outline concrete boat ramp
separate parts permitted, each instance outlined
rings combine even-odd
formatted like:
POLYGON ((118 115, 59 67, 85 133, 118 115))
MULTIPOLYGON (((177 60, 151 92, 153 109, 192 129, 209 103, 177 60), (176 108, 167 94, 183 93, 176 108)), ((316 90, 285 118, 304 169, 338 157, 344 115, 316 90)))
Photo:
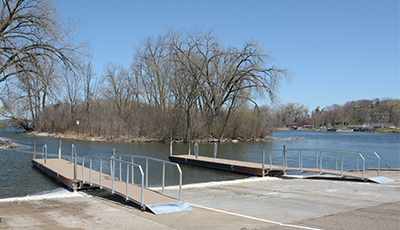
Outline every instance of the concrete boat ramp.
MULTIPOLYGON (((178 212, 161 215, 155 215, 150 212, 143 212, 135 206, 129 205, 122 196, 112 194, 103 190, 85 191, 84 196, 76 197, 43 199, 3 201, 0 198, 0 229, 124 229, 201 230, 205 229, 222 230, 230 229, 237 230, 297 230, 306 229, 310 230, 325 229, 339 230, 348 229, 354 230, 375 229, 397 229, 400 225, 400 172, 393 169, 381 170, 381 175, 396 180, 393 182, 380 184, 340 179, 336 180, 302 179, 295 177, 254 177, 233 181, 183 185, 184 201, 194 209, 189 212, 178 212)), ((166 195, 174 196, 178 192, 178 187, 168 187, 164 190, 166 195)), ((375 169, 370 173, 376 173, 375 169)))

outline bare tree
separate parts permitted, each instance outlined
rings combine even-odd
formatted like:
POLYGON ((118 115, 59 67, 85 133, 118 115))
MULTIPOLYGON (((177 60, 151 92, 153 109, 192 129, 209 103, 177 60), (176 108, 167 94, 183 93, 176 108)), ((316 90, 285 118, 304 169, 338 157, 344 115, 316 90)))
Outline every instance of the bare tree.
POLYGON ((343 113, 342 108, 341 106, 337 104, 332 104, 334 105, 328 106, 326 107, 324 113, 325 121, 327 124, 331 124, 333 126, 338 123, 342 121, 343 117, 343 113))
POLYGON ((145 90, 146 98, 148 103, 153 106, 165 109, 169 103, 170 95, 169 96, 170 90, 169 78, 173 68, 172 64, 168 57, 168 47, 167 36, 158 36, 156 40, 150 37, 143 40, 140 47, 136 51, 134 56, 135 60, 134 68, 141 78, 141 82, 145 90))
POLYGON ((73 41, 69 36, 74 29, 74 25, 70 23, 64 24, 59 19, 55 9, 51 0, 1 0, 0 27, 0 83, 11 77, 24 72, 37 72, 34 63, 39 63, 44 59, 56 59, 61 61, 68 65, 72 63, 72 55, 77 48, 69 41, 73 41))
POLYGON ((65 94, 64 99, 68 104, 70 109, 71 125, 74 124, 77 118, 76 115, 76 110, 77 106, 81 101, 82 96, 81 93, 83 85, 82 84, 80 75, 75 73, 75 72, 70 71, 70 69, 64 67, 62 71, 62 78, 64 89, 65 94))
POLYGON ((174 51, 175 56, 174 60, 178 61, 181 69, 197 86, 199 101, 197 104, 201 109, 209 109, 211 121, 210 127, 215 127, 214 119, 221 116, 223 109, 225 115, 217 135, 222 139, 230 116, 240 105, 249 101, 256 104, 255 99, 258 96, 263 96, 268 95, 272 101, 275 97, 276 88, 281 78, 290 78, 290 70, 279 68, 270 64, 271 58, 267 53, 264 53, 257 42, 253 41, 246 42, 245 46, 241 49, 232 47, 224 48, 220 43, 212 31, 206 33, 194 30, 180 34, 170 31, 170 36, 174 51))
POLYGON ((84 100, 86 104, 86 110, 85 108, 86 115, 89 111, 90 105, 93 100, 97 97, 97 93, 96 93, 98 85, 96 80, 95 82, 95 75, 92 62, 90 61, 82 65, 82 71, 84 83, 84 100))
POLYGON ((245 44, 243 49, 232 48, 222 49, 213 61, 215 68, 215 72, 211 81, 207 80, 207 87, 204 92, 216 92, 212 95, 205 93, 203 97, 207 104, 214 114, 218 115, 218 112, 225 106, 227 106, 227 116, 219 137, 224 136, 224 131, 230 115, 234 110, 237 105, 240 105, 239 101, 249 101, 257 105, 255 101, 256 95, 263 96, 268 95, 271 100, 274 101, 277 87, 280 80, 290 77, 290 71, 269 64, 271 57, 262 51, 258 43, 254 41, 250 41, 245 44))
POLYGON ((302 121, 306 120, 308 117, 308 109, 305 105, 298 103, 289 103, 285 105, 280 105, 276 113, 276 117, 281 121, 283 125, 300 125, 302 121))
POLYGON ((321 110, 320 106, 316 106, 318 107, 316 109, 312 111, 311 116, 311 121, 314 126, 319 126, 323 125, 323 113, 325 108, 322 108, 321 110))
POLYGON ((51 60, 43 61, 39 63, 34 63, 35 72, 21 72, 17 74, 15 78, 8 82, 11 90, 3 96, 7 100, 3 100, 3 103, 7 109, 8 114, 4 113, 2 115, 10 118, 18 123, 27 130, 35 128, 38 121, 38 118, 47 105, 47 98, 54 96, 53 91, 57 88, 58 82, 58 78, 54 75, 56 69, 57 63, 51 60), (15 114, 20 114, 16 106, 16 105, 24 104, 23 108, 27 111, 26 116, 21 117, 15 114), (29 120, 32 120, 32 125, 29 125, 29 120), (15 109, 18 111, 11 111, 15 109))
POLYGON ((196 37, 184 36, 173 31, 169 31, 169 36, 171 48, 171 58, 175 66, 174 71, 174 75, 171 84, 173 87, 174 102, 176 106, 183 109, 186 113, 186 140, 189 140, 192 124, 193 114, 197 108, 198 102, 203 84, 201 69, 199 68, 198 57, 196 51, 197 48, 196 37))
POLYGON ((118 117, 122 119, 126 123, 130 115, 135 104, 135 86, 134 76, 132 72, 126 69, 119 65, 116 65, 108 62, 105 66, 105 73, 103 77, 105 84, 103 87, 105 97, 109 99, 113 102, 116 107, 118 117))
POLYGON ((396 127, 399 125, 400 119, 400 100, 398 99, 386 99, 380 103, 380 107, 381 107, 385 108, 382 110, 384 111, 388 114, 387 118, 387 122, 389 123, 393 123, 396 127))

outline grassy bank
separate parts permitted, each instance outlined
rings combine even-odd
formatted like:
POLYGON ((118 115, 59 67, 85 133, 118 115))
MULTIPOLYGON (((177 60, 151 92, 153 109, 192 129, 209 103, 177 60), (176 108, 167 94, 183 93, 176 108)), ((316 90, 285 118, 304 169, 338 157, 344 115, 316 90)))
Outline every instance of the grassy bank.
POLYGON ((400 128, 398 127, 384 127, 386 128, 381 128, 375 129, 376 132, 385 133, 400 133, 400 128))

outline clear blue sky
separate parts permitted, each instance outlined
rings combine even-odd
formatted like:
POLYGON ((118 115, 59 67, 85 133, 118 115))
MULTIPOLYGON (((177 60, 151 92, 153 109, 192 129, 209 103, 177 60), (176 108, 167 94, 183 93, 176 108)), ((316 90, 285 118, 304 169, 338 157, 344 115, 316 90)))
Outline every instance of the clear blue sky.
POLYGON ((134 50, 145 37, 163 34, 171 27, 177 30, 204 29, 214 29, 219 38, 225 46, 242 47, 246 40, 254 39, 259 41, 275 60, 274 64, 290 69, 295 72, 292 83, 282 82, 279 91, 280 103, 303 103, 311 110, 318 106, 325 107, 336 103, 341 105, 352 100, 382 98, 400 98, 399 51, 399 0, 305 0, 301 1, 293 0, 250 0, 246 1, 230 0, 193 1, 187 0, 170 0, 147 1, 121 0, 112 1, 98 0, 58 0, 56 3, 63 18, 79 18, 82 24, 75 36, 76 41, 89 41, 94 51, 94 64, 97 74, 102 75, 104 63, 110 62, 130 67, 134 50))

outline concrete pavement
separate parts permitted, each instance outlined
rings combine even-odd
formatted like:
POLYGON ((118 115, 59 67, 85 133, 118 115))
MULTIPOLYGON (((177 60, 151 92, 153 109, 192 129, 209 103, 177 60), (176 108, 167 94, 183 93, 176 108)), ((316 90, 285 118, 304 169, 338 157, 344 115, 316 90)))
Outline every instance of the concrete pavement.
MULTIPOLYGON (((190 185, 184 186, 183 193, 183 200, 192 205, 194 211, 158 215, 140 211, 135 205, 125 202, 119 197, 110 195, 106 192, 87 192, 82 197, 4 202, 0 202, 0 229, 147 229, 324 229, 399 229, 400 221, 400 172, 394 170, 381 173, 396 181, 386 184, 380 184, 331 179, 307 179, 294 177, 278 178, 252 178, 244 180, 190 185)), ((178 195, 175 188, 166 189, 166 193, 174 196, 178 195)))

